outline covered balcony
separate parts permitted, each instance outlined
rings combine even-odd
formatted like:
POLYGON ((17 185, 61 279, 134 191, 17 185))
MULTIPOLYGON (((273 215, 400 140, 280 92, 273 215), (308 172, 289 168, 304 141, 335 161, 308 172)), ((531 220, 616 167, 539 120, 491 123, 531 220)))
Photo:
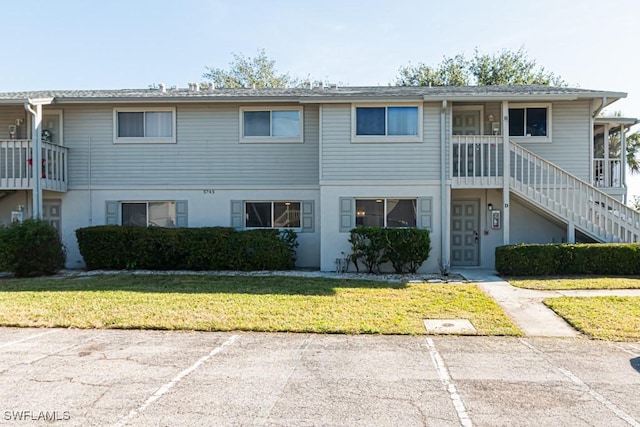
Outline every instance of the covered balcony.
POLYGON ((42 141, 41 156, 41 166, 34 165, 32 148, 34 141, 27 139, 0 140, 0 191, 15 190, 33 190, 34 178, 40 180, 42 190, 62 192, 67 192, 67 167, 68 149, 60 145, 42 141))

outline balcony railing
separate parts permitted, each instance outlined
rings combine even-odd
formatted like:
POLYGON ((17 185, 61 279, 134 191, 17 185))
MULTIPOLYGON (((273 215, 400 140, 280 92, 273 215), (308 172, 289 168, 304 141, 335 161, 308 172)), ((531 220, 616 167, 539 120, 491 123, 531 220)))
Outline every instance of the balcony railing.
POLYGON ((618 188, 623 186, 622 173, 622 163, 621 159, 594 159, 594 175, 593 186, 607 188, 618 188))
POLYGON ((503 178, 503 136, 490 136, 458 135, 454 137, 453 135, 451 173, 453 184, 460 187, 468 186, 481 187, 498 187, 502 186, 503 178))
MULTIPOLYGON (((26 190, 33 188, 33 179, 32 140, 0 140, 0 190, 26 190)), ((41 168, 36 168, 36 178, 42 180, 42 189, 62 192, 67 192, 67 158, 68 148, 49 143, 42 143, 41 168)))

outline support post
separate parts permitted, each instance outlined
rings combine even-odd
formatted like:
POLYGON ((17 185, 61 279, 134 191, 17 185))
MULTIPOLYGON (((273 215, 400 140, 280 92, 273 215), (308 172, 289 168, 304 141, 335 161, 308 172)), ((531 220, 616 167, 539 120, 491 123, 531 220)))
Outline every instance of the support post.
POLYGON ((503 101, 502 106, 503 122, 502 126, 503 132, 503 190, 503 244, 505 245, 510 244, 510 176, 511 172, 510 163, 509 121, 509 108, 508 101, 503 101))
POLYGON ((42 218, 43 203, 42 186, 42 104, 36 104, 33 112, 32 129, 32 151, 31 155, 32 163, 32 184, 33 206, 32 216, 34 219, 38 219, 42 218))
POLYGON ((567 243, 575 243, 575 226, 573 222, 569 222, 567 226, 567 243))

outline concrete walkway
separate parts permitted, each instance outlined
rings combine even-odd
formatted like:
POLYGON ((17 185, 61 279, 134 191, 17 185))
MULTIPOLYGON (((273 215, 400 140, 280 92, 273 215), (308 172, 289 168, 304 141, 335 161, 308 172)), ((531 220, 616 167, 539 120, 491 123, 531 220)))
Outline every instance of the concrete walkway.
POLYGON ((496 275, 494 271, 475 269, 460 269, 453 272, 461 275, 471 282, 475 282, 482 290, 502 307, 526 336, 563 337, 575 337, 580 335, 558 315, 542 303, 543 299, 563 296, 578 297, 601 296, 635 296, 640 297, 640 289, 628 290, 569 290, 547 291, 525 289, 514 287, 496 275))

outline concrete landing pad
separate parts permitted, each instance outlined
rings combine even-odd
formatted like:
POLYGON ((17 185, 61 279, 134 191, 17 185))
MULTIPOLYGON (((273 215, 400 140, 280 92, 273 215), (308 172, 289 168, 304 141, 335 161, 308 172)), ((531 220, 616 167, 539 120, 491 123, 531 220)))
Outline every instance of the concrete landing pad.
POLYGON ((477 334, 476 330, 469 320, 465 319, 425 319, 424 322, 425 327, 428 333, 437 334, 477 334))

